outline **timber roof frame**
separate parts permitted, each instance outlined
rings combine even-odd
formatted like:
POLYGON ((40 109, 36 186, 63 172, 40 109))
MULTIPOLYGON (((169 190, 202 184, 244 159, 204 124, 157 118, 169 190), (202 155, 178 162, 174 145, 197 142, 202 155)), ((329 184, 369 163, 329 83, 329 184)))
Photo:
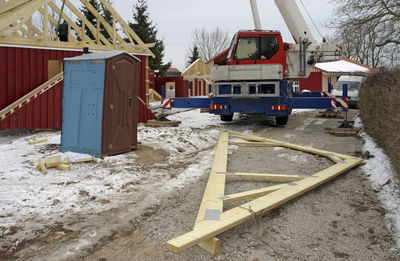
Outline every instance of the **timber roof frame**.
POLYGON ((193 230, 187 233, 166 242, 166 248, 175 253, 180 253, 193 246, 198 245, 214 256, 219 252, 220 244, 217 235, 273 209, 317 187, 360 164, 364 159, 351 156, 275 140, 225 130, 221 131, 213 163, 208 181, 193 230), (279 147, 305 152, 325 157, 336 163, 312 175, 299 175, 252 173, 227 173, 228 153, 228 145, 279 147), (276 185, 229 195, 225 195, 226 178, 247 179, 256 179, 285 182, 276 185), (235 207, 224 211, 224 204, 248 199, 254 199, 235 207), (230 138, 241 139, 245 142, 230 141, 230 138))
POLYGON ((93 24, 87 21, 79 9, 71 1, 67 0, 0 0, 0 44, 23 46, 43 47, 80 50, 87 46, 91 50, 105 51, 112 50, 119 50, 131 53, 140 54, 155 57, 149 48, 154 47, 155 43, 144 43, 128 24, 106 0, 99 0, 102 5, 112 14, 113 18, 112 24, 108 23, 87 0, 80 0, 80 3, 87 8, 92 15, 97 18, 97 23, 93 24), (57 29, 60 13, 62 18, 68 23, 68 42, 59 41, 56 32, 50 32, 49 25, 53 25, 57 29), (34 25, 33 20, 33 16, 42 18, 43 24, 43 28, 34 25), (105 29, 111 39, 107 39, 100 32, 101 25, 105 29), (85 32, 87 28, 95 38, 93 41, 85 32), (77 26, 75 17, 82 21, 82 26, 77 26))

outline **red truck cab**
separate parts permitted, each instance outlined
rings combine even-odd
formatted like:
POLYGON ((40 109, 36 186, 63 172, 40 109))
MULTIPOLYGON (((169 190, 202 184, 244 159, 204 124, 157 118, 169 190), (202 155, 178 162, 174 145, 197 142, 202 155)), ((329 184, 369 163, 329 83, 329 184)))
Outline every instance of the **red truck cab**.
POLYGON ((233 38, 227 56, 227 61, 228 65, 238 65, 261 64, 281 64, 284 72, 287 70, 286 60, 286 51, 289 46, 283 42, 281 34, 279 31, 265 30, 240 30, 233 38))

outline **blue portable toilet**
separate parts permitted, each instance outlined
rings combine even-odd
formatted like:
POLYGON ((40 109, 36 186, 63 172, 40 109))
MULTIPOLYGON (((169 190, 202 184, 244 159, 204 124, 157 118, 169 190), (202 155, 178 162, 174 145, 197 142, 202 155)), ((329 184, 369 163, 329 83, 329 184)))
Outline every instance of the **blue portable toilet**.
POLYGON ((63 109, 62 116, 61 151, 70 151, 89 154, 96 157, 101 157, 126 152, 137 147, 137 96, 140 78, 140 60, 124 51, 109 51, 85 54, 75 57, 64 59, 63 109))

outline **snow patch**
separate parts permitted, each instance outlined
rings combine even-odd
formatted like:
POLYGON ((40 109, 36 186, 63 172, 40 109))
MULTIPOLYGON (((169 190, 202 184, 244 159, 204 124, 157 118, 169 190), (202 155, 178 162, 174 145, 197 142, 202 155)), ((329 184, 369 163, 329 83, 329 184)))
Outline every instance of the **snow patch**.
MULTIPOLYGON (((378 197, 381 201, 386 211, 387 225, 388 228, 394 236, 398 246, 400 247, 400 185, 396 173, 393 168, 390 160, 381 148, 377 146, 371 137, 366 132, 361 132, 360 136, 362 137, 365 143, 362 149, 364 152, 368 150, 373 157, 363 162, 367 163, 361 167, 366 174, 371 183, 373 189, 377 191, 378 197)), ((359 117, 357 117, 354 125, 358 127, 362 127, 362 123, 359 117)))

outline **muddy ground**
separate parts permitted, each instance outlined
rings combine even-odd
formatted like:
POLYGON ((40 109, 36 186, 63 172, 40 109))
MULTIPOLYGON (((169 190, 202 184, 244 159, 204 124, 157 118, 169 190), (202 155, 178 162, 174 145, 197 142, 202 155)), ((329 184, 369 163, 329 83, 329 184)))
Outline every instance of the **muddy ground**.
MULTIPOLYGON (((193 227, 206 184, 212 162, 207 161, 202 163, 210 167, 203 169, 199 177, 189 182, 182 188, 166 192, 154 180, 139 183, 129 195, 132 199, 117 208, 98 213, 83 213, 71 218, 70 222, 62 221, 49 232, 39 235, 37 239, 25 243, 9 256, 2 256, 6 260, 186 260, 362 260, 400 260, 400 252, 392 238, 384 219, 385 212, 370 185, 365 173, 358 167, 266 214, 219 235, 221 246, 219 255, 213 257, 197 246, 189 249, 178 255, 172 253, 164 247, 166 241, 190 231, 193 227)), ((292 116, 286 127, 277 127, 272 120, 241 118, 223 127, 235 131, 252 130, 251 134, 351 155, 360 151, 363 144, 359 137, 335 137, 324 131, 324 127, 337 125, 338 119, 326 119, 316 118, 316 110, 292 116)), ((237 171, 310 175, 332 164, 324 158, 285 149, 242 147, 231 146, 227 171, 237 171)), ((240 182, 231 179, 227 184, 226 194, 242 191, 269 185, 263 182, 240 182)), ((150 169, 154 163, 150 155, 155 154, 168 158, 164 153, 156 148, 142 148, 143 152, 137 153, 142 159, 141 164, 148 164, 150 169)), ((215 149, 211 148, 200 152, 193 156, 205 160, 215 149)), ((358 111, 351 111, 352 116, 358 111)))

